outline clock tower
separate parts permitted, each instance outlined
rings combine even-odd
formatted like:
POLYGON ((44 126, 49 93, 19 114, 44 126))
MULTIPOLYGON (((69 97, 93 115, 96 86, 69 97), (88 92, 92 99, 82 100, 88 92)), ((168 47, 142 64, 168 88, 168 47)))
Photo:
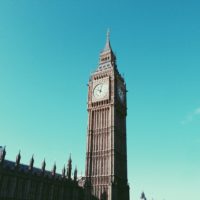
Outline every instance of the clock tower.
POLYGON ((99 64, 95 72, 90 76, 88 87, 88 120, 87 141, 86 164, 86 183, 85 181, 86 197, 87 200, 95 199, 100 200, 129 200, 129 188, 127 180, 127 152, 126 119, 127 111, 126 86, 125 81, 118 71, 116 61, 116 57, 111 48, 109 36, 109 32, 108 31, 105 47, 100 54, 99 64))

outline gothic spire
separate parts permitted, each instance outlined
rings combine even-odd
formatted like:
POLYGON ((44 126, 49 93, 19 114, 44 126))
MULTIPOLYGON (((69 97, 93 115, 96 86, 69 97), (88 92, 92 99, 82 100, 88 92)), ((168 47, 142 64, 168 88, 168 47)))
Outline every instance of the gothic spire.
POLYGON ((62 177, 65 178, 66 169, 65 168, 65 164, 62 170, 62 177))
POLYGON ((5 159, 6 152, 5 148, 6 150, 6 146, 4 146, 4 147, 0 152, 0 163, 3 163, 5 159))
POLYGON ((74 172, 74 180, 76 183, 77 179, 77 174, 78 170, 77 172, 77 167, 76 165, 74 172))
POLYGON ((97 71, 99 71, 113 67, 116 67, 116 57, 112 50, 110 42, 110 32, 108 28, 106 39, 106 43, 104 48, 102 52, 101 50, 99 64, 97 71))
POLYGON ((52 176, 55 176, 56 172, 56 163, 54 163, 52 170, 52 176))
POLYGON ((144 192, 142 192, 141 195, 140 199, 142 199, 147 200, 144 192))
POLYGON ((108 28, 106 38, 106 42, 103 52, 110 51, 112 51, 110 43, 110 31, 108 28))
POLYGON ((33 154, 30 160, 29 168, 30 172, 33 168, 34 160, 34 156, 33 154))
POLYGON ((15 162, 16 167, 19 167, 20 162, 21 158, 21 154, 20 151, 21 153, 20 149, 19 152, 17 156, 16 157, 16 164, 15 162))
POLYGON ((45 159, 44 159, 42 163, 42 167, 41 168, 43 174, 45 171, 46 164, 45 159))
POLYGON ((67 178, 70 179, 71 179, 72 165, 71 153, 70 155, 67 166, 67 178))

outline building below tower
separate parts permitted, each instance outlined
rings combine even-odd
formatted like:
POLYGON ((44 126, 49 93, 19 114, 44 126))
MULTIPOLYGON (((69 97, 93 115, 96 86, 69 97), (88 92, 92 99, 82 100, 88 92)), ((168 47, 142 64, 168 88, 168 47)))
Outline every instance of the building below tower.
POLYGON ((3 200, 84 200, 84 188, 79 186, 77 176, 77 169, 74 170, 73 179, 71 176, 71 157, 68 163, 67 169, 63 168, 62 174, 56 174, 56 164, 53 165, 52 171, 45 170, 46 163, 45 160, 42 163, 41 169, 34 167, 34 158, 32 157, 30 161, 29 165, 20 164, 21 155, 19 153, 16 158, 16 162, 5 160, 6 153, 5 148, 0 151, 0 199, 3 200))

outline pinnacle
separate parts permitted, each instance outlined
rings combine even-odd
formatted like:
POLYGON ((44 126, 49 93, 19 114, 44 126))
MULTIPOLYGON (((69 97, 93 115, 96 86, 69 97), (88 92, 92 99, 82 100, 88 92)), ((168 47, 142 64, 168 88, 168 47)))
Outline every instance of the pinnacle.
POLYGON ((107 31, 106 42, 103 52, 113 50, 111 49, 110 40, 110 30, 108 29, 107 31))

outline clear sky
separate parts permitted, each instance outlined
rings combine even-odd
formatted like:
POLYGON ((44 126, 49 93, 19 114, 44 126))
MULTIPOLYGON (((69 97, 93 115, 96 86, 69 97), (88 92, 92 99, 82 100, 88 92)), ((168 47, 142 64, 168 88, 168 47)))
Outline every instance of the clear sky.
POLYGON ((100 52, 104 46, 107 27, 111 29, 111 42, 113 49, 117 56, 119 70, 125 77, 128 89, 128 113, 127 122, 128 144, 128 175, 130 186, 131 200, 138 199, 143 189, 148 199, 161 200, 177 200, 200 199, 200 71, 200 2, 196 0, 169 0, 165 1, 155 0, 103 0, 99 1, 89 0, 28 0, 0 0, 0 145, 7 145, 7 159, 14 160, 20 148, 22 156, 22 163, 27 163, 34 152, 35 165, 39 167, 45 156, 47 163, 47 168, 51 169, 55 160, 59 173, 72 152, 73 166, 77 165, 80 174, 84 174, 85 162, 87 115, 86 107, 87 95, 87 84, 90 73, 96 69, 100 52))

